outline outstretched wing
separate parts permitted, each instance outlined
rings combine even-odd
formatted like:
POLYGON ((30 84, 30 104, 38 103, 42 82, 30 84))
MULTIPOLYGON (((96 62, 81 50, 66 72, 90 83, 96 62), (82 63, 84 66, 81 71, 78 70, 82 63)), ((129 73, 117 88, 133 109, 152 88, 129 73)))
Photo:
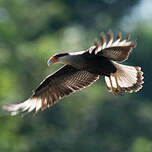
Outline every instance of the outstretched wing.
MULTIPOLYGON (((95 49, 94 53, 97 55, 101 55, 106 57, 111 60, 122 62, 126 60, 128 57, 133 48, 136 47, 136 42, 134 41, 129 41, 130 37, 130 35, 128 35, 128 36, 125 40, 121 41, 120 42, 121 38, 121 33, 118 33, 117 38, 115 42, 113 42, 113 34, 111 30, 108 33, 108 34, 109 39, 107 43, 106 40, 104 33, 101 33, 101 36, 102 44, 101 46, 97 40, 95 42, 95 49)), ((93 53, 92 51, 89 53, 93 53)))
POLYGON ((26 111, 30 112, 35 109, 35 112, 38 112, 41 108, 42 110, 44 109, 51 106, 65 96, 67 96, 74 92, 86 87, 90 85, 98 79, 99 77, 98 75, 92 74, 86 71, 81 71, 76 69, 69 65, 67 65, 60 68, 60 69, 53 74, 48 76, 45 80, 43 80, 39 86, 34 92, 31 98, 30 98, 22 103, 4 106, 3 108, 7 111, 10 111, 12 115, 15 115, 19 113, 20 112, 26 111))

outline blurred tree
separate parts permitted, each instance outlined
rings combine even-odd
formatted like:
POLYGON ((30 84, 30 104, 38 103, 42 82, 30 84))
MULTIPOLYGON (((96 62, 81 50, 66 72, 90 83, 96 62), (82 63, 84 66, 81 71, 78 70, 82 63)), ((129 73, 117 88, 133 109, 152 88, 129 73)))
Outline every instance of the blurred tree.
MULTIPOLYGON (((142 91, 136 94, 127 95, 122 97, 115 97, 107 92, 104 85, 99 81, 89 88, 66 98, 56 105, 49 109, 39 114, 35 117, 28 115, 22 118, 20 116, 14 117, 10 117, 1 112, 0 121, 0 151, 5 152, 26 152, 52 151, 56 152, 65 151, 75 151, 90 152, 94 151, 117 152, 140 152, 140 148, 144 152, 150 152, 152 137, 152 114, 151 110, 152 106, 151 100, 152 96, 150 88, 151 86, 151 69, 148 60, 150 60, 152 47, 151 45, 152 35, 151 28, 141 21, 132 33, 139 43, 134 53, 131 57, 129 61, 135 64, 141 64, 144 70, 146 76, 145 85, 142 91)), ((118 0, 76 0, 19 0, 0 0, 0 101, 0 105, 10 103, 20 102, 30 96, 32 89, 48 74, 54 71, 60 65, 55 65, 49 68, 46 65, 47 58, 59 50, 74 50, 85 49, 90 46, 93 41, 94 37, 98 36, 100 31, 106 31, 110 28, 117 32, 120 28, 120 23, 124 17, 130 13, 133 8, 141 2, 137 0, 128 0, 124 1, 118 0)))

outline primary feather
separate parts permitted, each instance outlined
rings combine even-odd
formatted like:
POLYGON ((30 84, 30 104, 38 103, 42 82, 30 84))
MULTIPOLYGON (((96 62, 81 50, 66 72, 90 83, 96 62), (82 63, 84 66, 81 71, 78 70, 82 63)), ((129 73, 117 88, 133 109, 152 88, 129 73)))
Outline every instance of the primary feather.
POLYGON ((109 39, 107 43, 106 40, 104 33, 101 34, 102 45, 100 47, 99 42, 98 44, 96 40, 95 42, 95 46, 96 50, 95 52, 91 51, 89 52, 91 53, 95 53, 97 55, 101 55, 108 58, 109 59, 115 61, 123 62, 123 61, 127 60, 129 55, 132 50, 132 49, 136 47, 136 42, 134 41, 130 41, 129 43, 130 35, 128 35, 128 36, 125 40, 121 41, 120 42, 122 35, 121 37, 121 33, 118 33, 117 38, 115 42, 113 42, 113 35, 112 31, 109 31, 108 34, 109 39))

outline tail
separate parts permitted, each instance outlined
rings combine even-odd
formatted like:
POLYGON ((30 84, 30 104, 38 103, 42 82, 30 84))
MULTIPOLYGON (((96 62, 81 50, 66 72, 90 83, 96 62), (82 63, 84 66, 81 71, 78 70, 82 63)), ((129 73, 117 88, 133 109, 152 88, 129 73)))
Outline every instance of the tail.
POLYGON ((117 69, 116 73, 112 73, 110 76, 110 77, 105 76, 105 80, 107 87, 109 91, 110 92, 111 92, 115 95, 121 95, 126 92, 130 92, 130 93, 139 91, 142 88, 143 80, 144 77, 142 76, 143 74, 140 67, 134 66, 130 66, 119 64, 115 62, 113 62, 114 65, 117 69))

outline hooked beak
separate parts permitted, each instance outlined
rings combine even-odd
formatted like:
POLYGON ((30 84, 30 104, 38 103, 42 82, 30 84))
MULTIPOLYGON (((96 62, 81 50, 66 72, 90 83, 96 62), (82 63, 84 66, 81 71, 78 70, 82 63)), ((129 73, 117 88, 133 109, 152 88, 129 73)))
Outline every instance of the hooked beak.
POLYGON ((48 61, 48 66, 51 64, 56 63, 58 61, 56 57, 51 57, 48 61))

